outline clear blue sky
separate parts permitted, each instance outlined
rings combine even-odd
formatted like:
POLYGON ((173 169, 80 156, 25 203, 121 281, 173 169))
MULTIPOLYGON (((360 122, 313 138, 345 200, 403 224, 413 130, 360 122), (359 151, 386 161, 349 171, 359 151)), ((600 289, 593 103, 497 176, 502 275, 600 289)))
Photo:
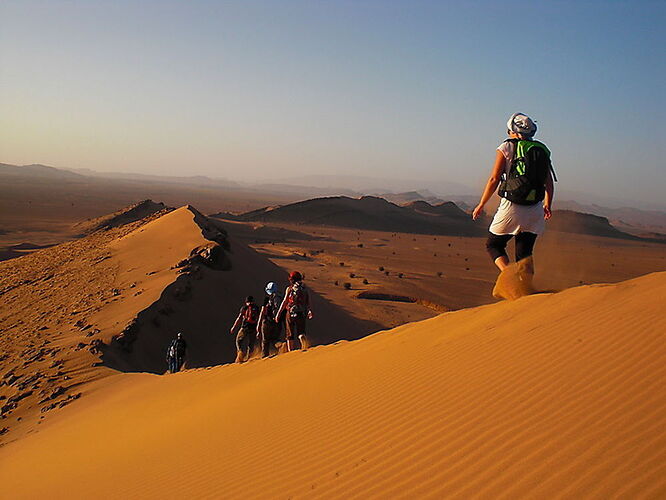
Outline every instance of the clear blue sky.
POLYGON ((507 116, 521 110, 539 121, 539 138, 551 147, 562 188, 627 199, 662 201, 665 187, 666 119, 666 2, 581 1, 577 2, 269 1, 206 2, 130 1, 0 1, 0 161, 11 163, 43 163, 56 166, 178 175, 199 174, 245 180, 267 180, 309 173, 415 179, 424 186, 441 179, 479 188, 490 169, 495 147, 504 139, 507 116))

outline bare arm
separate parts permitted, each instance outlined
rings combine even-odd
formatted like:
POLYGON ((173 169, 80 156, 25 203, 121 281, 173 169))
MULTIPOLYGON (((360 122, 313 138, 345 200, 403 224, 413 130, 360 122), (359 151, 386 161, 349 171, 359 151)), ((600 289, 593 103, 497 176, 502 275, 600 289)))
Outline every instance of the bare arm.
POLYGON ((554 193, 554 184, 551 170, 550 172, 549 170, 545 185, 545 195, 543 204, 544 208, 544 219, 547 220, 551 218, 552 214, 551 210, 554 193))
POLYGON ((506 160, 502 152, 497 151, 494 165, 490 177, 489 177, 479 203, 473 212, 472 216, 475 221, 481 214, 485 205, 496 190, 499 184, 503 172, 505 168, 506 160))
POLYGON ((278 311, 276 318, 280 318, 282 313, 286 308, 287 300, 289 293, 289 287, 288 286, 285 292, 285 295, 278 311))
POLYGON ((242 313, 239 313, 233 325, 230 330, 230 332, 233 336, 234 331, 236 328, 240 323, 242 318, 242 313))
POLYGON ((256 330, 257 338, 261 337, 260 336, 261 326, 263 320, 265 316, 266 307, 265 305, 261 307, 261 308, 258 320, 256 326, 256 330))
POLYGON ((259 317, 257 322, 257 326, 259 326, 264 318, 266 309, 266 306, 262 306, 261 308, 259 317))
POLYGON ((306 301, 307 315, 308 319, 312 319, 313 318, 313 314, 311 309, 310 307, 310 303, 309 292, 306 291, 306 301))

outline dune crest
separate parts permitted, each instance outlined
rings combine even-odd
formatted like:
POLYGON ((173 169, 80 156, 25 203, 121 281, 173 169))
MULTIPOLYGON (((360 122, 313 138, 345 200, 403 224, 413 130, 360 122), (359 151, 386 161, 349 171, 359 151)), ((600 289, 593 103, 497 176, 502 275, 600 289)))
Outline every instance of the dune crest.
POLYGON ((174 266, 182 259, 192 259, 192 249, 206 249, 219 244, 204 237, 204 232, 211 238, 222 232, 206 229, 206 219, 189 206, 165 214, 158 204, 138 204, 115 214, 131 213, 127 220, 117 219, 104 230, 74 241, 37 251, 18 260, 1 264, 0 294, 3 304, 0 314, 0 326, 4 334, 0 338, 0 413, 3 419, 0 428, 0 441, 15 440, 57 410, 78 399, 86 383, 115 373, 103 366, 100 356, 120 339, 140 312, 157 299, 165 288, 178 279, 178 269, 174 266), (137 206, 148 215, 137 220, 132 214, 137 206))
POLYGON ((0 482, 20 498, 65 492, 74 497, 100 496, 154 498, 172 495, 236 497, 465 497, 476 496, 537 497, 662 497, 666 491, 664 456, 666 409, 666 326, 662 298, 666 292, 665 271, 613 285, 594 285, 449 313, 350 342, 291 353, 267 360, 194 371, 171 376, 127 375, 106 380, 86 399, 63 410, 62 418, 47 425, 43 432, 0 449, 0 482))

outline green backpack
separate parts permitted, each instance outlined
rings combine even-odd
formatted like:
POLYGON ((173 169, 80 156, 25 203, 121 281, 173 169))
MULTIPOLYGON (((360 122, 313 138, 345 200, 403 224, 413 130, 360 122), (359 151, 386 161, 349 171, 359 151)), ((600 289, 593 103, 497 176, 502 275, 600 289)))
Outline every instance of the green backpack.
POLYGON ((549 172, 553 172, 553 179, 557 180, 550 159, 550 152, 544 144, 538 141, 517 139, 507 139, 506 142, 514 143, 514 153, 508 173, 504 172, 498 191, 498 195, 514 203, 522 205, 533 205, 543 200, 545 196, 545 183, 549 172))

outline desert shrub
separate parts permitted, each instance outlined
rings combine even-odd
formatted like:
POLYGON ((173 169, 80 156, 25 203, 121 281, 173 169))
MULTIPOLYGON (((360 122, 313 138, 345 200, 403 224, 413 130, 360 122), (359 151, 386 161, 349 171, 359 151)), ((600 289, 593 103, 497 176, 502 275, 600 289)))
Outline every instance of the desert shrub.
POLYGON ((442 271, 438 271, 437 274, 438 277, 442 277, 443 276, 443 272, 442 271))
POLYGON ((384 270, 384 267, 383 266, 379 266, 378 270, 381 272, 385 271, 384 270))
POLYGON ((363 246, 363 243, 360 243, 358 244, 357 245, 358 248, 363 248, 364 244, 363 246))
POLYGON ((349 273, 349 277, 351 278, 355 278, 356 274, 355 276, 355 273, 351 272, 353 273, 349 273))
POLYGON ((471 269, 468 267, 466 267, 466 271, 469 271, 471 269))
POLYGON ((402 273, 398 273, 398 277, 401 278, 403 278, 404 274, 402 273))
POLYGON ((339 281, 336 280, 334 283, 335 286, 339 286, 339 281))
POLYGON ((368 280, 367 279, 363 279, 363 284, 365 284, 365 285, 369 284, 368 280))
POLYGON ((345 281, 344 285, 343 285, 346 290, 350 290, 352 285, 350 284, 352 283, 346 282, 345 281))
POLYGON ((387 276, 389 276, 390 272, 387 270, 383 273, 387 276))
POLYGON ((436 257, 437 257, 437 253, 434 253, 433 256, 436 257))
POLYGON ((343 263, 345 262, 341 262, 339 263, 340 267, 344 267, 345 264, 343 263))

